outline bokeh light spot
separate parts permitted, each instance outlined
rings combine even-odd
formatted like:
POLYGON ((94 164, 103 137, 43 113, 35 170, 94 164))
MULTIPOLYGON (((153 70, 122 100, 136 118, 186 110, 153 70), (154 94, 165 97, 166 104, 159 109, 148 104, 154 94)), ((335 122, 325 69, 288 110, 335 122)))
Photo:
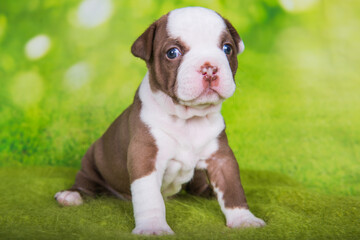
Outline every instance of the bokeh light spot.
POLYGON ((280 4, 283 8, 284 9, 289 12, 295 12, 293 13, 299 12, 303 12, 309 10, 318 4, 319 0, 279 0, 280 4))
POLYGON ((31 72, 22 72, 18 74, 14 77, 14 81, 10 89, 11 94, 13 102, 17 105, 23 107, 27 107, 35 104, 39 102, 43 95, 43 80, 41 76, 36 72, 29 71, 31 72))
POLYGON ((79 89, 87 83, 88 83, 91 78, 91 67, 85 62, 78 62, 72 66, 66 71, 64 81, 65 85, 72 90, 76 90, 79 89))
POLYGON ((25 46, 25 53, 28 59, 32 60, 36 60, 41 58, 46 55, 49 50, 51 46, 51 42, 50 38, 46 35, 45 34, 41 34, 34 37, 27 42, 25 46))
POLYGON ((111 15, 113 6, 111 1, 109 0, 84 0, 80 5, 77 12, 78 21, 81 26, 88 28, 92 28, 97 26, 103 23, 107 20, 108 20, 111 15))

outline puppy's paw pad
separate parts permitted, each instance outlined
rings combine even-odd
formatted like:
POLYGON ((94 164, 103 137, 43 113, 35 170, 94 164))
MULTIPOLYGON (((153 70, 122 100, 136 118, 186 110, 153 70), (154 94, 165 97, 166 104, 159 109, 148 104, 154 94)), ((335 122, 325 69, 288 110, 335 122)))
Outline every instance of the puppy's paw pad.
POLYGON ((256 217, 248 210, 242 209, 239 213, 234 216, 231 217, 227 222, 227 226, 231 228, 239 228, 258 227, 262 227, 266 225, 266 223, 261 219, 256 217))
POLYGON ((166 224, 156 224, 156 220, 155 222, 151 222, 146 224, 142 224, 136 227, 132 232, 133 234, 142 235, 167 235, 174 234, 174 233, 170 227, 166 224))
POLYGON ((58 203, 63 206, 75 206, 83 204, 83 200, 79 192, 73 191, 63 191, 56 193, 55 196, 54 196, 58 203))

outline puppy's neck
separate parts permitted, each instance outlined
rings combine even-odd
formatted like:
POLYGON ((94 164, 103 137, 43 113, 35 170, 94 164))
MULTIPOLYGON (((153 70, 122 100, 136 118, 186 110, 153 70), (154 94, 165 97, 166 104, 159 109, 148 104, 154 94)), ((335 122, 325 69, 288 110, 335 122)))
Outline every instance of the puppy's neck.
POLYGON ((186 120, 194 118, 202 117, 206 117, 210 116, 214 114, 220 114, 221 107, 221 103, 212 105, 198 106, 185 106, 175 102, 172 98, 160 90, 154 91, 150 88, 149 75, 147 72, 139 88, 139 96, 143 107, 149 108, 155 111, 162 111, 163 113, 173 117, 186 120))

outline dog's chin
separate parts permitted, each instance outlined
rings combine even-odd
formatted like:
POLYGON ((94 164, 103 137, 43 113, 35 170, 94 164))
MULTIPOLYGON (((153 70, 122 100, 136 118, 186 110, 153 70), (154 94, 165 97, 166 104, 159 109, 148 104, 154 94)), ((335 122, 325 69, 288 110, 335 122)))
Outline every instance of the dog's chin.
POLYGON ((194 99, 185 101, 185 100, 178 99, 178 103, 186 107, 194 108, 199 109, 204 109, 215 106, 220 104, 225 100, 216 90, 209 88, 205 89, 204 90, 204 91, 195 98, 194 99))

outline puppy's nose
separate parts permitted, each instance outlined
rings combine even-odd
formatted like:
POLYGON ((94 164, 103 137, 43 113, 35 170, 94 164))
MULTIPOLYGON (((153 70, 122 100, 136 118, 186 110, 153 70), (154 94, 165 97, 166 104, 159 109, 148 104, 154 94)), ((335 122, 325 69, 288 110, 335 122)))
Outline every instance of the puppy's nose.
POLYGON ((201 66, 201 68, 200 72, 202 73, 203 77, 203 82, 204 86, 208 87, 209 86, 217 86, 218 84, 218 76, 216 75, 218 71, 218 67, 214 66, 213 67, 210 63, 206 62, 205 64, 201 66))
POLYGON ((207 75, 212 76, 212 75, 217 73, 218 72, 218 68, 216 66, 212 66, 210 63, 206 62, 205 64, 201 66, 201 72, 204 76, 207 75))

